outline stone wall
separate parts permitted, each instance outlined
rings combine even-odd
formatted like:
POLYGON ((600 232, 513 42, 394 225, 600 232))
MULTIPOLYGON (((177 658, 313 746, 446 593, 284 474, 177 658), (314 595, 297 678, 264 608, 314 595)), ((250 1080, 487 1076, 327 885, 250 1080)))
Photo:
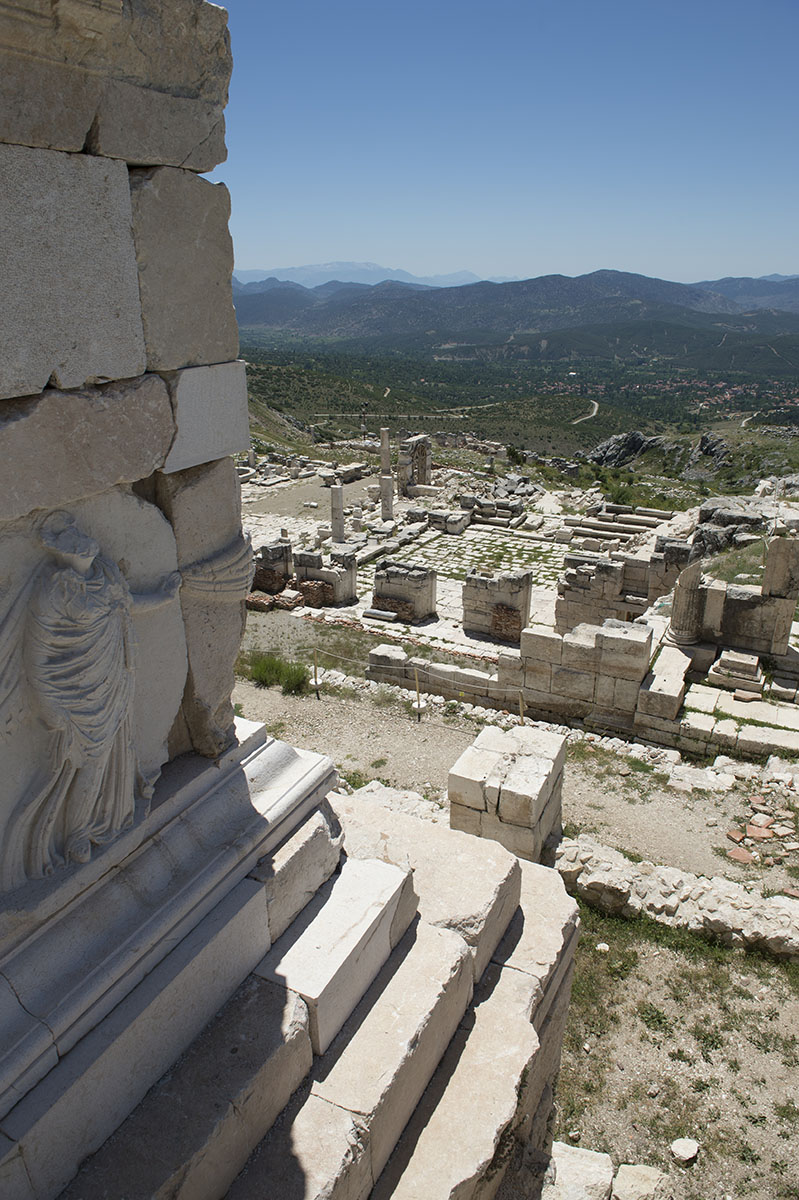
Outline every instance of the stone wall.
POLYGON ((435 570, 417 565, 386 560, 376 569, 372 607, 377 610, 397 613, 402 620, 417 622, 436 614, 436 586, 437 574, 435 570))
POLYGON ((356 556, 354 551, 333 551, 327 564, 321 553, 303 551, 294 553, 294 566, 299 590, 303 591, 306 603, 313 607, 321 607, 326 604, 347 605, 355 603, 357 599, 357 575, 356 556), (315 594, 312 602, 308 597, 314 593, 304 591, 304 584, 319 583, 325 590, 318 593, 322 603, 317 603, 315 594))
POLYGON ((710 878, 644 861, 633 863, 618 852, 598 844, 585 835, 575 840, 566 839, 558 845, 556 865, 569 891, 600 910, 628 917, 644 915, 663 923, 708 936, 725 944, 765 950, 779 957, 799 958, 799 902, 784 896, 767 897, 756 887, 717 877, 710 878))
POLYGON ((9 94, 0 126, 0 181, 5 304, 0 339, 0 568, 4 585, 0 619, 6 650, 1 691, 15 728, 14 767, 0 818, 5 832, 7 880, 39 875, 61 859, 80 859, 135 818, 128 801, 101 813, 96 794, 86 798, 92 813, 68 818, 55 731, 74 728, 64 744, 88 738, 99 770, 137 773, 144 807, 164 763, 182 749, 217 755, 233 739, 233 664, 242 630, 251 556, 241 532, 239 489, 231 454, 248 448, 247 396, 231 296, 232 245, 227 228, 229 194, 196 175, 224 159, 223 117, 230 61, 224 11, 194 0, 134 16, 115 0, 101 6, 61 5, 56 16, 11 3, 0 17, 0 75, 9 94), (14 804, 34 784, 29 772, 52 773, 50 804, 63 812, 42 841, 35 821, 16 818, 14 804), (105 714, 79 712, 71 689, 85 686, 97 658, 105 714), (15 655, 29 656, 32 637, 37 644, 25 695, 15 681, 15 655), (46 654, 69 655, 72 683, 51 675, 46 654), (57 649, 65 619, 85 630, 79 642, 57 649), (91 626, 90 613, 116 611, 113 635, 91 626), (119 734, 113 738, 107 706, 119 705, 119 734), (197 228, 203 229, 203 253, 196 253, 197 228))
POLYGON ((610 729, 631 730, 640 695, 650 685, 650 661, 664 631, 651 625, 608 622, 603 627, 583 625, 564 635, 542 626, 532 626, 522 630, 520 651, 507 650, 499 655, 495 672, 438 663, 407 655, 401 648, 383 644, 370 652, 367 678, 413 687, 418 674, 420 690, 482 705, 549 716, 560 720, 581 719, 610 729))
POLYGON ((615 552, 607 558, 577 553, 566 554, 564 561, 564 571, 559 580, 555 613, 556 629, 565 633, 580 623, 601 621, 609 618, 630 621, 643 614, 655 600, 667 594, 673 587, 682 568, 687 564, 690 554, 690 544, 662 539, 657 550, 652 554, 615 552))
POLYGON ((522 629, 527 625, 530 612, 532 573, 520 571, 493 576, 471 569, 467 574, 462 588, 463 626, 465 631, 519 644, 522 629))

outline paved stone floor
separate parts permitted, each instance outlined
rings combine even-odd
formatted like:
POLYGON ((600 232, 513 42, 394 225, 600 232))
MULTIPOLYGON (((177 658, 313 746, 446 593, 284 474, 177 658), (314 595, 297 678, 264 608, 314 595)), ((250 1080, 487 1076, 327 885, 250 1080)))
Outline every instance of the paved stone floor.
MULTIPOLYGON (((491 570, 495 572, 522 569, 533 570, 533 584, 555 587, 563 566, 565 546, 538 542, 502 529, 490 527, 471 527, 459 535, 431 532, 425 534, 413 545, 399 551, 396 557, 401 560, 435 568, 440 579, 463 580, 468 570, 474 568, 491 570)), ((375 565, 371 562, 358 572, 359 590, 373 587, 375 565)))

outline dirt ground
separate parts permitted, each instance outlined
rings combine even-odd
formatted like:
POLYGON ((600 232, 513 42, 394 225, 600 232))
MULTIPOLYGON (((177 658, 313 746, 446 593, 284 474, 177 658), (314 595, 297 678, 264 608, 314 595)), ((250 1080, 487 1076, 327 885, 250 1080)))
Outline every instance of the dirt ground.
MULTIPOLYGON (((615 1162, 644 1162, 667 1170, 673 1200, 719 1200, 736 1195, 761 1200, 799 1200, 799 965, 789 968, 762 957, 707 946, 668 929, 606 917, 585 909, 558 1095, 557 1137, 610 1153, 615 1162), (695 1166, 681 1169, 670 1158, 668 1146, 678 1136, 696 1137, 702 1148, 695 1166)), ((371 778, 421 793, 434 806, 444 805, 449 767, 476 735, 479 725, 463 716, 451 718, 433 704, 420 723, 385 689, 367 692, 362 684, 338 686, 334 694, 291 696, 239 680, 234 697, 244 716, 264 722, 271 733, 332 757, 343 777, 356 787, 371 778)), ((592 832, 606 844, 692 871, 742 878, 745 870, 723 858, 727 825, 738 813, 751 785, 718 794, 678 791, 656 769, 631 766, 630 761, 582 742, 570 749, 563 788, 564 824, 592 832)))

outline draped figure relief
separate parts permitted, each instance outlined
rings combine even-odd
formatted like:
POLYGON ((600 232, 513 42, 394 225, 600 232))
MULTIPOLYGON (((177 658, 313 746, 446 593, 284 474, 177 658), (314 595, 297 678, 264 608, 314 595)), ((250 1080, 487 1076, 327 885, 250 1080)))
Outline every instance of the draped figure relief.
POLYGON ((135 611, 159 608, 177 596, 181 575, 172 571, 154 591, 134 593, 116 563, 102 553, 99 543, 80 529, 72 514, 61 511, 50 514, 38 527, 38 540, 45 555, 4 617, 0 632, 0 733, 11 739, 24 719, 38 720, 46 727, 49 752, 9 814, 0 854, 0 886, 6 889, 49 874, 66 863, 87 863, 94 847, 106 843, 132 824, 137 812, 146 812, 156 777, 140 768, 134 739, 132 713, 136 676, 136 642, 132 620, 135 611))

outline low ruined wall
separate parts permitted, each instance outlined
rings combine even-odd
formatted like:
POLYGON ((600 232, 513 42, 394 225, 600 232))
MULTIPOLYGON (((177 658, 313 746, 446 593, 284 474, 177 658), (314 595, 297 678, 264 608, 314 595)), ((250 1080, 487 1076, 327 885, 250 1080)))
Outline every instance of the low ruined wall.
POLYGON ((430 568, 393 561, 384 561, 375 573, 372 607, 378 610, 396 612, 404 621, 419 621, 436 614, 436 571, 430 568))
POLYGON ((522 630, 529 620, 532 583, 532 572, 514 572, 492 577, 470 569, 462 586, 463 626, 467 632, 480 634, 500 640, 519 643, 522 630))
POLYGON ((708 878, 670 867, 658 866, 647 861, 634 863, 619 853, 582 836, 575 840, 562 840, 556 852, 556 867, 570 892, 602 911, 633 917, 643 914, 665 924, 710 936, 726 944, 761 949, 780 957, 799 958, 799 902, 784 896, 765 897, 757 888, 718 877, 708 878))
POLYGON ((330 562, 326 564, 321 553, 305 551, 294 553, 294 568, 299 590, 304 594, 306 604, 313 608, 334 604, 353 604, 357 599, 357 566, 354 552, 332 552, 330 562))
POLYGON ((629 621, 640 615, 657 599, 667 594, 674 586, 681 570, 687 564, 690 551, 689 543, 666 541, 661 549, 650 555, 616 552, 606 559, 577 553, 567 554, 564 560, 564 571, 559 580, 555 614, 556 630, 565 632, 584 622, 600 623, 607 618, 629 621))
POLYGON ((564 636, 538 625, 522 631, 520 651, 508 650, 499 655, 496 673, 431 662, 407 655, 400 647, 383 644, 370 652, 367 678, 413 688, 418 680, 420 690, 485 706, 539 714, 561 720, 579 719, 620 730, 631 730, 641 688, 646 684, 655 633, 650 626, 621 625, 582 626, 564 636))

